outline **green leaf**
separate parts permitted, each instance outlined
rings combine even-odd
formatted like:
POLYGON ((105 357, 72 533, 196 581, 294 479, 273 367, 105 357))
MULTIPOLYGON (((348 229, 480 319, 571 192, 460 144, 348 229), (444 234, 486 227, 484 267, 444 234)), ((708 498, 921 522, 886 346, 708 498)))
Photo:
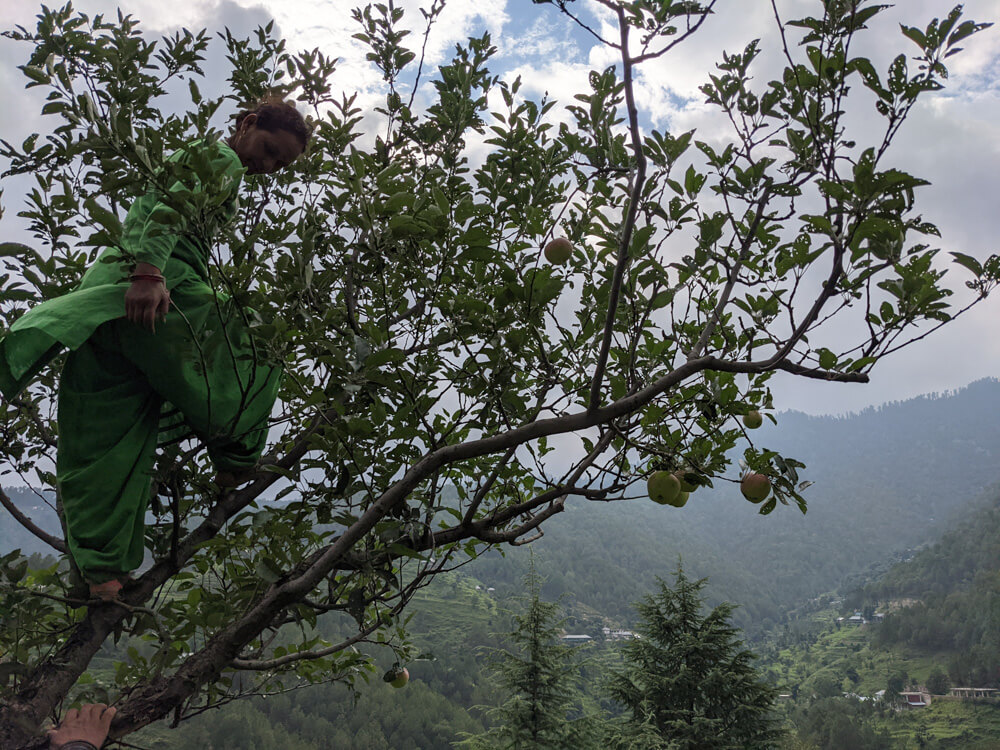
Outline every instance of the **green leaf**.
POLYGON ((256 562, 255 571, 258 576, 265 581, 272 584, 279 580, 282 574, 280 569, 272 559, 264 557, 259 557, 256 562))
POLYGON ((375 369, 391 362, 399 362, 404 358, 404 354, 401 350, 393 348, 388 348, 374 352, 365 359, 365 366, 372 369, 375 369))
POLYGON ((973 21, 966 21, 960 25, 951 35, 948 39, 947 44, 950 47, 973 34, 992 26, 992 23, 977 23, 973 21))
POLYGON ((17 242, 2 242, 0 245, 0 257, 15 257, 27 254, 30 256, 36 254, 34 250, 28 246, 17 242))
POLYGON ((902 33, 923 49, 926 47, 927 40, 925 34, 920 29, 900 24, 902 33))
POLYGON ((686 170, 684 185, 687 195, 692 198, 696 197, 701 190, 708 177, 700 174, 695 171, 693 164, 686 170))
POLYGON ((388 546, 388 549, 390 553, 396 556, 403 556, 418 560, 425 560, 426 556, 404 545, 398 543, 394 543, 388 546))
POLYGON ((48 83, 51 80, 49 74, 45 71, 35 66, 29 65, 22 65, 24 66, 19 66, 26 76, 32 80, 36 84, 48 83))
POLYGON ((955 262, 971 271, 976 277, 981 277, 983 273, 983 268, 979 261, 973 257, 959 252, 951 252, 950 254, 955 258, 955 262))
POLYGON ((860 358, 851 363, 847 368, 849 372, 858 371, 873 364, 877 361, 877 357, 868 356, 860 358))
POLYGON ((386 203, 386 210, 389 212, 397 212, 403 209, 412 207, 414 200, 414 194, 404 191, 393 194, 386 203))

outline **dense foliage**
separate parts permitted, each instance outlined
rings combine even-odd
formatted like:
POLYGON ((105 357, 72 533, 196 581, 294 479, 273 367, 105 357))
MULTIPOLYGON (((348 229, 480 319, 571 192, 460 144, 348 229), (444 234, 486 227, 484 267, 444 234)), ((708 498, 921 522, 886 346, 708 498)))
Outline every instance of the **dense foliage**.
POLYGON ((890 750, 893 745, 887 732, 876 729, 872 717, 874 712, 871 704, 866 704, 837 696, 825 698, 799 710, 795 718, 800 738, 818 750, 837 750, 845 747, 854 750, 890 750))
MULTIPOLYGON (((355 680, 375 666, 354 644, 390 644, 406 660, 401 616, 411 596, 437 574, 492 545, 528 539, 572 497, 621 501, 654 468, 690 468, 703 484, 733 479, 731 452, 747 436, 736 417, 773 404, 766 383, 775 370, 825 380, 863 382, 878 359, 955 315, 927 237, 937 234, 915 208, 920 179, 886 162, 886 152, 919 98, 944 86, 947 58, 984 25, 962 20, 960 8, 922 28, 903 27, 915 58, 900 54, 882 74, 851 43, 885 7, 862 0, 815 2, 816 15, 781 23, 788 65, 778 78, 760 87, 751 72, 760 44, 726 55, 702 92, 733 126, 725 143, 701 141, 692 133, 647 132, 640 126, 633 83, 636 66, 669 53, 701 28, 717 3, 599 0, 599 9, 619 34, 602 42, 616 51, 621 64, 593 74, 557 123, 555 101, 532 101, 488 70, 495 49, 487 35, 471 39, 421 88, 418 55, 406 47, 402 11, 379 3, 352 14, 386 85, 378 135, 366 143, 353 95, 331 92, 332 59, 319 51, 291 54, 267 27, 246 41, 225 33, 229 92, 204 94, 201 64, 212 35, 184 30, 155 42, 142 35, 135 20, 42 9, 36 29, 6 32, 30 48, 23 73, 44 95, 53 127, 18 144, 0 142, 8 173, 33 175, 24 210, 36 247, 4 243, 0 325, 9 326, 28 306, 71 290, 102 247, 118 243, 124 209, 138 195, 171 179, 165 156, 193 137, 220 137, 222 104, 246 105, 272 90, 295 97, 314 116, 315 145, 292 171, 274 180, 250 178, 240 216, 218 239, 212 279, 251 320, 261 356, 284 363, 286 374, 270 463, 250 486, 232 493, 214 491, 206 453, 196 440, 159 453, 146 543, 154 564, 127 590, 124 607, 82 608, 56 568, 33 575, 14 557, 3 559, 3 609, 25 627, 0 631, 3 657, 19 664, 0 707, 0 744, 14 748, 38 746, 37 726, 66 697, 95 697, 83 676, 107 637, 124 632, 150 643, 118 664, 112 693, 121 700, 111 735, 120 737, 170 713, 180 720, 210 706, 300 681, 355 680), (854 133, 846 117, 859 91, 874 98, 884 128, 854 133), (355 634, 336 643, 317 636, 316 619, 331 612, 355 623, 355 634), (539 246, 564 233, 576 248, 564 268, 540 263, 539 246), (582 448, 553 459, 550 437, 579 433, 582 448), (831 318, 852 320, 850 342, 826 335, 831 318), (272 487, 288 502, 263 508, 257 502, 272 487), (187 106, 175 106, 178 82, 187 83, 187 106), (442 499, 443 487, 457 487, 457 504, 442 499), (491 92, 504 103, 488 112, 491 92)), ((53 368, 0 413, 0 460, 39 489, 54 490, 53 368)), ((797 461, 751 445, 741 459, 776 487, 761 512, 789 503, 805 507, 797 461)), ((974 276, 968 308, 995 287, 998 263, 955 255, 974 276)), ((441 12, 438 2, 425 15, 428 30, 441 12)), ((62 552, 61 538, 33 530, 62 552)))

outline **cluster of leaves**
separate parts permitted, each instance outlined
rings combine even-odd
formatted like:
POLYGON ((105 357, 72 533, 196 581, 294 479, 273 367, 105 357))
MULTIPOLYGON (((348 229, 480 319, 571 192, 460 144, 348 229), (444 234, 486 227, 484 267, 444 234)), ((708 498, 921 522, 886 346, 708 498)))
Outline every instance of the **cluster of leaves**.
MULTIPOLYGON (((174 709, 181 718, 199 696, 210 704, 287 680, 352 679, 372 673, 355 643, 400 643, 401 615, 411 594, 438 572, 501 542, 523 542, 571 496, 617 501, 656 465, 681 466, 707 483, 727 476, 728 452, 746 437, 735 416, 772 405, 766 381, 777 369, 826 380, 863 381, 878 358, 898 349, 918 324, 944 325, 952 316, 933 248, 911 239, 937 231, 913 211, 920 180, 884 163, 886 150, 918 97, 939 87, 955 44, 984 26, 959 22, 959 11, 921 31, 917 73, 897 61, 882 79, 867 60, 850 56, 850 42, 884 6, 825 0, 816 16, 780 26, 803 29, 801 54, 787 45, 784 75, 756 93, 749 73, 759 45, 725 57, 703 92, 733 124, 732 143, 641 129, 635 102, 634 68, 660 58, 700 29, 716 3, 607 2, 600 3, 618 27, 621 66, 594 72, 559 122, 556 102, 525 98, 520 81, 503 82, 488 69, 496 50, 488 35, 471 39, 421 89, 422 57, 409 49, 401 11, 379 3, 354 14, 386 91, 370 149, 356 97, 332 94, 333 60, 318 51, 291 54, 268 26, 246 40, 224 33, 230 93, 207 99, 198 88, 210 35, 183 31, 154 43, 141 35, 135 20, 43 9, 36 29, 6 32, 33 47, 24 72, 56 122, 49 134, 0 146, 9 174, 35 177, 23 215, 41 249, 5 245, 0 325, 9 326, 28 306, 70 291, 101 246, 116 245, 128 202, 152 187, 163 191, 173 178, 165 156, 195 137, 220 138, 214 120, 226 98, 244 106, 273 91, 294 97, 313 114, 314 143, 294 167, 272 178, 249 177, 240 216, 215 240, 211 279, 243 311, 263 355, 284 363, 286 376, 266 470, 244 491, 220 494, 211 484, 208 460, 198 441, 176 443, 159 452, 147 538, 155 562, 134 588, 127 611, 86 612, 50 599, 30 621, 41 627, 87 625, 50 660, 41 647, 23 658, 38 668, 18 682, 9 710, 39 720, 82 672, 102 639, 117 629, 153 642, 119 669, 116 690, 129 691, 114 729, 121 735, 174 709), (886 131, 867 140, 847 134, 848 93, 856 77, 878 95, 886 131), (858 343, 838 352, 821 345, 829 318, 859 310, 858 343), (326 613, 355 620, 358 635, 336 645, 318 640, 311 626, 326 613), (566 267, 541 263, 538 248, 561 229, 576 248, 566 267), (554 454, 549 437, 579 433, 584 451, 554 454), (190 108, 164 106, 183 80, 190 108), (257 503, 270 486, 280 502, 257 503), (445 501, 443 488, 457 488, 457 501, 445 501), (504 104, 489 112, 490 93, 504 104)), ((52 489, 54 373, 47 372, 0 415, 0 457, 35 485, 52 489)), ((772 478, 776 503, 804 505, 795 461, 752 446, 743 455, 747 466, 772 478)), ((978 267, 963 256, 981 299, 997 282, 994 259, 978 267)), ((436 2, 424 15, 427 34, 443 8, 436 2)))

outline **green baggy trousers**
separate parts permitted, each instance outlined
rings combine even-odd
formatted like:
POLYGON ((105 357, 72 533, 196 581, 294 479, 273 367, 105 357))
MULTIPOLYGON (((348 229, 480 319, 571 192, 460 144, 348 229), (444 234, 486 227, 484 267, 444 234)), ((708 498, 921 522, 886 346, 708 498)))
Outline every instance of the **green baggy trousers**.
POLYGON ((265 446, 268 419, 276 399, 281 375, 279 368, 261 364, 235 308, 209 294, 172 293, 173 308, 153 334, 122 317, 102 324, 83 345, 69 353, 62 373, 58 402, 59 438, 57 472, 72 557, 86 580, 99 584, 140 567, 144 554, 144 525, 162 411, 165 401, 178 410, 191 430, 203 441, 217 470, 237 470, 255 465, 265 446))

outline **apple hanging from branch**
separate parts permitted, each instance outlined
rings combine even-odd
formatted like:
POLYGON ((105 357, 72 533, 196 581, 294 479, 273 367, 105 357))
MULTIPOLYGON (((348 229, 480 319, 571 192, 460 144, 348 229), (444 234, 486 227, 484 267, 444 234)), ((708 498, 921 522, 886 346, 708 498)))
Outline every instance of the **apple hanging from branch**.
POLYGON ((770 494, 771 488, 771 483, 769 478, 762 474, 747 472, 743 477, 741 481, 741 491, 745 498, 754 504, 762 502, 770 494))
POLYGON ((667 471, 661 470, 653 473, 647 481, 647 489, 650 499, 659 504, 680 507, 686 504, 688 493, 682 491, 681 482, 677 476, 667 471))
POLYGON ((568 261, 572 254, 573 247, 569 240, 562 238, 554 238, 544 247, 544 254, 546 258, 551 264, 562 265, 568 261))
POLYGON ((383 676, 383 681, 387 682, 394 688, 398 689, 403 687, 408 683, 409 677, 409 673, 407 668, 396 665, 387 671, 383 676))

